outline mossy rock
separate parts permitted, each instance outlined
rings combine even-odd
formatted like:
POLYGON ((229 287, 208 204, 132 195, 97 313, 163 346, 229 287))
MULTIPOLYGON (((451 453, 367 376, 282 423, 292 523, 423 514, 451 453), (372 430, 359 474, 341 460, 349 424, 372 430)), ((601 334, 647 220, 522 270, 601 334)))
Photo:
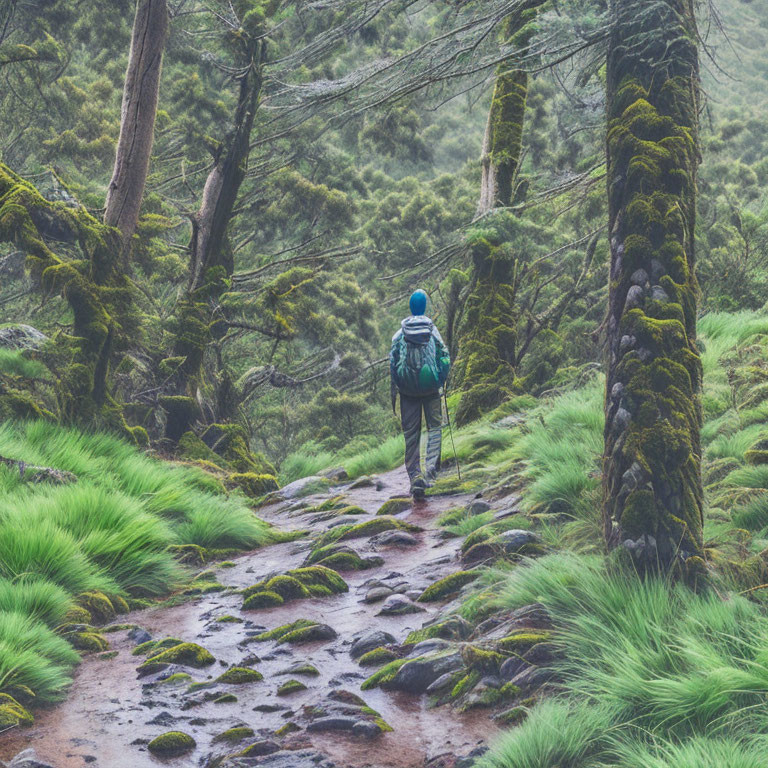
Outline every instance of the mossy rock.
POLYGON ((427 587, 417 599, 418 602, 432 602, 442 600, 452 596, 456 594, 466 585, 477 579, 480 574, 476 571, 458 571, 443 578, 427 587))
POLYGON ((343 532, 338 540, 341 541, 363 537, 369 537, 390 530, 400 530, 414 533, 424 530, 418 526, 410 524, 390 516, 381 516, 374 519, 355 525, 343 532))
POLYGON ((452 699, 456 699, 470 692, 478 683, 482 676, 481 672, 476 669, 472 669, 458 679, 451 691, 450 696, 452 699))
POLYGON ((326 641, 337 638, 337 633, 329 626, 324 624, 314 623, 312 625, 298 628, 290 631, 279 638, 278 643, 300 644, 312 642, 326 641))
POLYGON ((217 618, 215 623, 243 623, 243 619, 232 615, 224 615, 217 618))
POLYGON ((282 737, 301 731, 301 727, 296 723, 291 720, 284 725, 279 728, 275 731, 275 736, 282 737))
MULTIPOLYGON (((115 617, 116 612, 112 602, 104 593, 93 591, 80 594, 77 598, 77 602, 85 608, 90 614, 95 622, 104 623, 111 620, 115 617)), ((128 612, 127 603, 126 608, 124 612, 128 612)))
POLYGON ((304 663, 294 664, 289 668, 275 674, 279 675, 285 675, 289 674, 294 675, 298 675, 312 677, 317 677, 320 673, 318 669, 311 663, 306 662, 304 663))
POLYGON ((84 607, 77 605, 72 605, 67 611, 63 619, 63 624, 85 624, 90 625, 93 620, 89 611, 87 611, 84 607))
POLYGON ((501 665, 507 658, 496 651, 474 645, 466 645, 461 648, 461 653, 462 659, 466 667, 484 674, 497 674, 501 665))
POLYGON ((163 734, 150 741, 147 747, 152 754, 162 757, 178 756, 192 751, 196 746, 195 740, 189 735, 180 731, 171 731, 163 734))
POLYGON ((550 631, 522 631, 507 636, 495 641, 495 647, 501 651, 506 652, 522 653, 526 651, 539 643, 550 641, 552 634, 550 631))
POLYGON ((212 739, 212 743, 217 743, 236 744, 247 738, 251 738, 255 735, 255 731, 251 728, 246 726, 238 726, 229 729, 217 735, 212 739))
POLYGON ((334 594, 339 594, 348 592, 349 588, 344 579, 334 570, 319 564, 318 565, 308 566, 293 570, 288 572, 288 574, 302 583, 308 588, 319 586, 323 586, 329 590, 334 594))
POLYGON ((0 693, 0 732, 8 728, 19 726, 27 727, 32 725, 34 721, 33 715, 14 698, 6 693, 0 693))
POLYGON ((363 667, 370 666, 376 666, 389 663, 400 658, 399 654, 393 649, 386 647, 379 647, 362 655, 358 660, 358 664, 363 667))
POLYGON ((166 638, 162 640, 150 640, 140 644, 133 649, 132 655, 143 655, 156 654, 167 648, 174 647, 184 642, 177 638, 166 638))
POLYGON ((472 625, 460 616, 449 616, 447 618, 413 631, 409 633, 406 639, 406 644, 415 644, 424 640, 436 638, 450 640, 464 640, 469 637, 473 630, 472 625))
POLYGON ((255 610, 269 608, 284 604, 284 599, 276 592, 264 590, 255 592, 249 595, 245 600, 242 606, 244 610, 255 610))
POLYGON ((392 681, 401 667, 414 659, 397 659, 388 663, 364 681, 361 685, 361 690, 369 690, 379 686, 384 685, 392 681))
POLYGON ((226 693, 213 699, 213 704, 217 704, 234 703, 238 701, 238 697, 231 693, 226 693))
POLYGON ((97 632, 90 631, 74 632, 67 637, 75 649, 87 652, 101 652, 106 651, 109 647, 109 643, 105 637, 97 632))
POLYGON ((283 574, 272 578, 264 586, 264 590, 274 592, 281 596, 284 601, 306 598, 310 597, 309 591, 304 584, 292 576, 283 574))
POLYGON ((182 563, 190 565, 197 565, 201 566, 205 564, 207 559, 205 548, 195 544, 181 544, 177 545, 170 545, 167 549, 172 554, 182 563))
POLYGON ((411 499, 407 497, 396 497, 388 500, 381 506, 377 512, 377 516, 393 516, 409 509, 414 505, 411 499))
POLYGON ((383 563, 383 558, 376 556, 363 558, 355 552, 351 551, 338 551, 321 560, 318 564, 331 569, 341 572, 366 570, 377 567, 383 563))
POLYGON ((278 640, 285 635, 297 629, 314 626, 316 622, 306 619, 300 619, 290 624, 282 625, 255 636, 256 642, 263 642, 271 640, 278 640))
POLYGON ((186 431, 177 442, 177 454, 180 458, 192 461, 202 461, 207 462, 221 469, 226 469, 227 465, 226 461, 212 450, 196 435, 190 431, 186 431))
POLYGON ((268 493, 278 490, 279 486, 276 478, 274 474, 258 474, 254 472, 247 472, 243 473, 231 473, 228 478, 229 482, 242 490, 250 498, 257 499, 268 493))
POLYGON ((231 667, 223 673, 216 679, 215 683, 234 684, 238 685, 263 681, 263 675, 255 669, 244 667, 231 667))
POLYGON ((140 667, 145 667, 152 663, 157 664, 178 664, 195 668, 202 668, 210 665, 214 663, 215 659, 211 653, 201 646, 197 644, 189 642, 183 642, 176 645, 152 654, 140 667))
POLYGON ((192 677, 187 673, 179 672, 173 674, 166 678, 157 681, 157 685, 172 687, 179 685, 185 685, 191 681, 192 677))
POLYGON ((248 437, 246 431, 239 424, 223 423, 217 423, 209 426, 201 436, 201 440, 214 452, 225 459, 228 465, 238 473, 250 473, 276 475, 276 469, 259 454, 252 453, 248 445, 248 437))
POLYGON ((282 696, 289 695, 307 689, 307 686, 299 680, 291 679, 280 685, 275 695, 282 696))

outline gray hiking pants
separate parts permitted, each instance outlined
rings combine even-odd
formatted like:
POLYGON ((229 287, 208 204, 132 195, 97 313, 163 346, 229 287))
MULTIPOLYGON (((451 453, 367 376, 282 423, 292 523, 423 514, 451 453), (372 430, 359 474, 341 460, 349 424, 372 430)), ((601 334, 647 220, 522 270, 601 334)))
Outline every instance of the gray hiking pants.
POLYGON ((405 439, 405 464, 411 483, 422 474, 421 469, 420 444, 422 416, 423 411, 428 432, 427 446, 425 462, 427 479, 432 480, 436 474, 440 464, 442 433, 442 418, 441 399, 439 394, 423 397, 412 397, 400 394, 401 423, 405 439))

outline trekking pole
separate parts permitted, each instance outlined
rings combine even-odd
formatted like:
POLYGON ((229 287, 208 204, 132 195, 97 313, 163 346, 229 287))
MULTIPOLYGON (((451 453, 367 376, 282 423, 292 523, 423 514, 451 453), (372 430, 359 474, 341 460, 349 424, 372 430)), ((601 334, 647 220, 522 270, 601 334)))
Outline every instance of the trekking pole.
POLYGON ((443 395, 445 406, 447 423, 451 440, 459 481, 461 481, 461 473, 454 441, 452 430, 452 428, 448 406, 446 390, 444 386, 443 391, 443 395))

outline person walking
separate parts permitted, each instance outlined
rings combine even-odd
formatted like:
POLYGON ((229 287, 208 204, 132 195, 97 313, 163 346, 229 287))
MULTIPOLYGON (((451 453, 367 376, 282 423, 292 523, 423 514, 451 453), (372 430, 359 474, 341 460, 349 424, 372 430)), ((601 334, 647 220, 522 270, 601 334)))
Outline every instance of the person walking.
POLYGON ((391 392, 393 412, 399 393, 401 422, 405 440, 405 466, 409 477, 411 495, 415 498, 423 498, 427 487, 434 481, 440 465, 442 434, 441 392, 450 370, 450 357, 442 337, 433 322, 426 314, 428 295, 420 288, 411 295, 409 303, 411 314, 402 321, 401 327, 393 337, 390 356, 391 392), (422 412, 426 423, 428 435, 425 462, 425 474, 422 473, 420 447, 422 412))

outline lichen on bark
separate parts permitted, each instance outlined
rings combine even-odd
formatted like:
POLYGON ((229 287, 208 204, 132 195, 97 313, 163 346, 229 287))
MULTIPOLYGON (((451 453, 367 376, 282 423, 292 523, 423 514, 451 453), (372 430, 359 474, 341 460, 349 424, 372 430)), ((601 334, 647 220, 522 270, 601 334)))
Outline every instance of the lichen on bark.
POLYGON ((697 285, 694 270, 694 237, 698 152, 698 51, 692 0, 621 0, 615 4, 607 71, 608 117, 607 151, 611 263, 607 328, 607 379, 604 466, 604 518, 608 545, 624 545, 641 572, 662 570, 695 582, 703 572, 702 550, 703 494, 700 476, 700 412, 701 364, 696 344, 697 285))

